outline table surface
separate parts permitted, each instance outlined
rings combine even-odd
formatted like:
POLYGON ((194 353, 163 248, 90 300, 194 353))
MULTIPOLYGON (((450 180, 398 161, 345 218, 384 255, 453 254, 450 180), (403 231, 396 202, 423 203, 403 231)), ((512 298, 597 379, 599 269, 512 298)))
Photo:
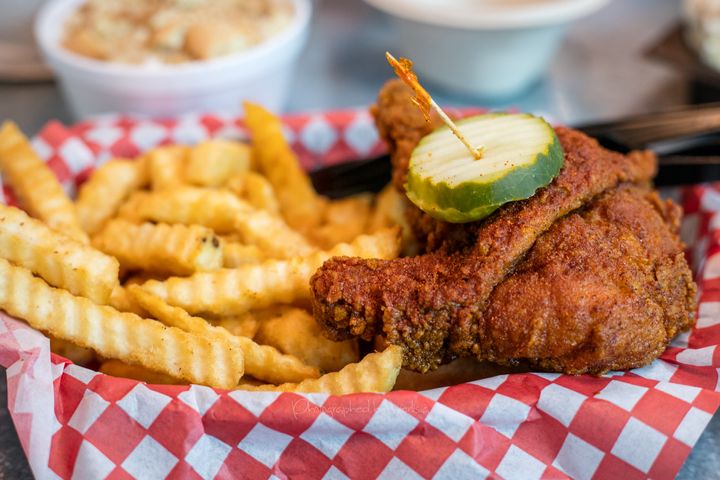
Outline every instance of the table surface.
MULTIPOLYGON (((439 103, 453 105, 480 104, 495 108, 514 107, 547 115, 555 121, 569 124, 608 119, 683 104, 687 98, 686 81, 672 70, 644 59, 642 52, 677 20, 679 5, 678 0, 616 0, 595 15, 577 22, 571 28, 544 78, 527 92, 509 102, 495 103, 457 96, 428 85, 439 103)), ((316 0, 313 29, 294 78, 291 99, 287 108, 289 112, 364 106, 372 103, 379 88, 391 73, 383 58, 384 51, 389 50, 401 54, 391 22, 382 14, 355 0, 316 0)), ((0 120, 14 119, 24 131, 35 133, 51 118, 67 122, 73 121, 55 83, 0 84, 0 120)), ((717 413, 700 439, 677 478, 683 479, 720 479, 720 413, 717 413)), ((0 372, 0 478, 24 479, 32 477, 7 410, 4 372, 0 372)))

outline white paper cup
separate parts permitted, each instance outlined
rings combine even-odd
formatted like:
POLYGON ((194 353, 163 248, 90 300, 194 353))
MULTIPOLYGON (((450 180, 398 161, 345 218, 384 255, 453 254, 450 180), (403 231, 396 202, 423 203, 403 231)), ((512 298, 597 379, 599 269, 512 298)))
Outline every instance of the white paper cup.
POLYGON ((295 8, 295 17, 287 29, 263 43, 244 52, 206 61, 200 61, 174 65, 129 65, 102 61, 80 56, 62 47, 61 42, 66 19, 85 0, 52 0, 40 11, 35 24, 35 35, 44 57, 55 73, 73 113, 79 118, 107 112, 121 112, 161 117, 201 111, 240 113, 242 100, 257 102, 272 110, 282 110, 288 97, 290 80, 298 57, 306 41, 311 13, 311 2, 307 0, 291 0, 295 8))

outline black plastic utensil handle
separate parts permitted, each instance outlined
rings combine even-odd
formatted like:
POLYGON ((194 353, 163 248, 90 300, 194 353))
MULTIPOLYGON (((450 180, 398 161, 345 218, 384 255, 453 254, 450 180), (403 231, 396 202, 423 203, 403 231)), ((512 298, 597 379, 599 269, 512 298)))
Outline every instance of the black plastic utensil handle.
POLYGON ((364 192, 378 192, 389 183, 392 173, 392 168, 389 154, 367 160, 355 161, 323 168, 310 173, 311 181, 318 192, 331 198, 340 198, 364 192))
POLYGON ((589 135, 607 143, 610 147, 620 150, 649 148, 655 143, 676 139, 697 137, 720 132, 720 104, 709 104, 685 106, 669 110, 632 116, 614 121, 585 125, 576 126, 575 128, 584 132, 589 135))
MULTIPOLYGON (((324 168, 311 173, 310 177, 317 191, 331 198, 340 198, 364 192, 378 192, 390 181, 392 170, 390 159, 387 154, 373 159, 347 163, 324 168)), ((668 155, 659 157, 659 171, 654 183, 659 186, 685 185, 703 182, 720 180, 720 154, 699 156, 687 155, 668 155)))

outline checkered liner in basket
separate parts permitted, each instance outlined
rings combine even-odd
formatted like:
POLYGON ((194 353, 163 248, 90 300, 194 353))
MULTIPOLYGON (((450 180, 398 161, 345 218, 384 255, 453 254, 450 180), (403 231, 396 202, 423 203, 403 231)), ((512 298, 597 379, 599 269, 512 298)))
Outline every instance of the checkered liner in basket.
MULTIPOLYGON (((109 377, 71 364, 49 353, 48 340, 19 321, 0 315, 0 364, 7 366, 9 408, 33 470, 37 478, 296 478, 522 478, 673 478, 720 402, 720 185, 699 185, 680 193, 686 212, 683 231, 701 287, 698 324, 689 335, 682 335, 657 361, 642 369, 600 377, 547 374, 511 374, 424 392, 397 392, 336 397, 319 394, 224 392, 200 386, 158 386, 109 377)), ((52 122, 33 140, 36 147, 71 193, 93 166, 113 156, 133 156, 162 142, 194 143, 209 136, 245 137, 242 120, 208 115, 158 121, 112 117, 100 118, 69 127, 52 122)), ((308 168, 376 155, 383 150, 368 114, 356 110, 286 118, 286 133, 308 168)))

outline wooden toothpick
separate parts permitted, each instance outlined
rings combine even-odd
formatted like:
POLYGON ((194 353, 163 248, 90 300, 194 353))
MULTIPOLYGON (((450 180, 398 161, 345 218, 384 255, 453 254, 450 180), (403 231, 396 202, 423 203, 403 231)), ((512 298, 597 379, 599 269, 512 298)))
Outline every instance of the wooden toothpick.
POLYGON ((426 90, 420 85, 416 75, 412 70, 412 62, 402 57, 399 61, 387 51, 386 56, 389 63, 393 68, 400 79, 413 90, 416 96, 413 100, 425 117, 428 122, 430 122, 430 107, 434 108, 442 120, 450 129, 453 133, 463 144, 477 161, 482 158, 483 146, 473 147, 452 120, 432 98, 426 90))

